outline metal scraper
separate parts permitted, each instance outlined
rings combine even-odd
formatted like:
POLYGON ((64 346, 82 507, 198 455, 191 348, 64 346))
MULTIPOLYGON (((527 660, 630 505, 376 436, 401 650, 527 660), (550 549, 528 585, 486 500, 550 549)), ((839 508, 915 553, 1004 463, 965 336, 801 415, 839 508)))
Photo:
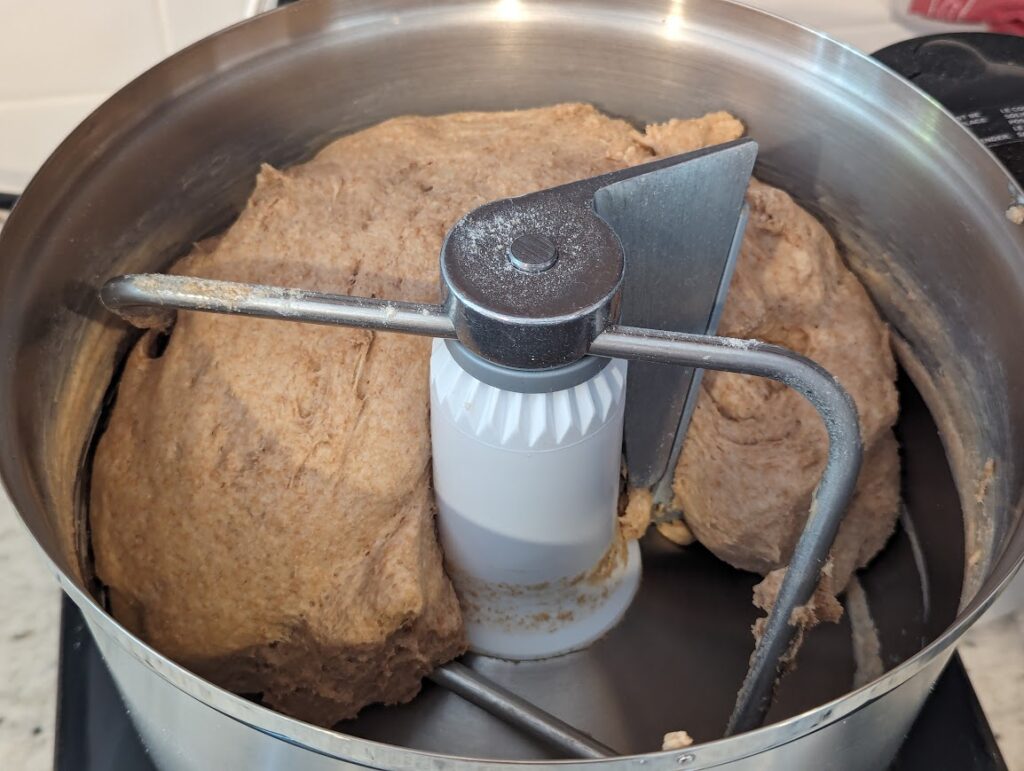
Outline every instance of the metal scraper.
MULTIPOLYGON (((624 325, 695 334, 715 334, 746 224, 745 194, 757 153, 757 144, 750 139, 703 150, 690 156, 690 161, 614 183, 596 191, 593 203, 598 214, 611 225, 622 243, 626 259, 620 321, 624 325)), ((672 498, 672 477, 695 403, 703 370, 636 361, 630 365, 626 407, 625 450, 631 487, 653 488, 655 503, 668 507, 672 498)))

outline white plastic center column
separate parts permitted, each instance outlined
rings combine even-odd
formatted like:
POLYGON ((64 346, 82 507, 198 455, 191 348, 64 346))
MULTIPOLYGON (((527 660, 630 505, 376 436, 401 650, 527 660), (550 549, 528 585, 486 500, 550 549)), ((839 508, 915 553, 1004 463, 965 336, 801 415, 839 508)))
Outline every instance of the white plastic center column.
POLYGON ((548 393, 522 393, 486 384, 465 370, 441 340, 434 340, 430 378, 434 484, 439 509, 438 522, 448 568, 460 600, 472 651, 513 660, 544 658, 584 648, 617 623, 630 604, 640 581, 640 552, 635 542, 625 544, 617 532, 617 516, 627 364, 615 359, 583 383, 548 393))

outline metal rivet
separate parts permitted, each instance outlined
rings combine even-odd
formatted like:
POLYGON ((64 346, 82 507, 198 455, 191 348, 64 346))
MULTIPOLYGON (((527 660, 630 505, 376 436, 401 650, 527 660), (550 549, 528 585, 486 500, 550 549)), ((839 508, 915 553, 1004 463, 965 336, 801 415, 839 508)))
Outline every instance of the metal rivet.
POLYGON ((692 762, 696 759, 696 756, 690 753, 681 755, 676 757, 677 764, 681 766, 686 765, 692 762))
POLYGON ((514 239, 508 250, 508 258, 516 268, 525 272, 538 273, 548 269, 554 265, 558 258, 557 249, 554 243, 545 236, 537 234, 525 234, 514 239))

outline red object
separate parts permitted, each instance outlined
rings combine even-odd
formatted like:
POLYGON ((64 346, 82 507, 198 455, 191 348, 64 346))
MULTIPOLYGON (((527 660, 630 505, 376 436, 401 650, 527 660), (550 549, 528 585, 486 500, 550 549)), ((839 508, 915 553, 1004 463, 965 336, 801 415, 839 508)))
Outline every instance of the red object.
POLYGON ((930 19, 960 23, 984 23, 991 31, 1009 34, 1024 35, 1024 0, 912 0, 909 7, 910 12, 930 19))

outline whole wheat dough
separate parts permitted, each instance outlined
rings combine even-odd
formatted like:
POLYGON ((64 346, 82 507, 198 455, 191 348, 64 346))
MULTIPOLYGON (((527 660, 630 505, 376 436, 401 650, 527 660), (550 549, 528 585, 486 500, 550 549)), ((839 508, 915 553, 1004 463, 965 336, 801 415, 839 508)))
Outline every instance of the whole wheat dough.
MULTIPOLYGON (((719 330, 724 335, 776 343, 808 356, 834 374, 857 403, 865 453, 857 490, 838 533, 832 552, 831 583, 835 593, 843 591, 855 569, 864 566, 880 550, 893 531, 899 508, 899 455, 892 428, 897 416, 896 368, 887 330, 860 283, 843 264, 825 228, 783 192, 755 181, 749 189, 750 220, 719 330)), ((707 371, 675 477, 674 492, 686 522, 698 540, 727 562, 744 569, 767 574, 786 565, 810 507, 812 494, 826 462, 827 436, 820 418, 810 404, 795 391, 771 380, 707 371)))
MULTIPOLYGON (((809 610, 806 624, 838 618, 842 610, 833 597, 845 588, 855 570, 865 565, 881 549, 894 529, 899 507, 899 455, 892 429, 898 413, 895 360, 890 347, 889 333, 859 281, 845 266, 830 235, 820 223, 782 191, 753 180, 747 194, 750 218, 718 333, 779 344, 811 358, 835 375, 857 403, 865 451, 864 462, 855 495, 838 533, 822 588, 809 610)), ((770 576, 755 593, 755 602, 764 609, 770 608, 791 552, 805 522, 812 494, 825 464, 828 437, 814 408, 797 392, 771 380, 710 371, 703 378, 699 398, 675 474, 673 505, 682 510, 688 531, 716 555, 734 566, 770 576)), ((672 122, 647 129, 647 141, 660 156, 690 150, 692 140, 672 122)))
MULTIPOLYGON (((131 352, 94 465, 90 515, 97 574, 109 588, 114 615, 163 652, 228 689, 261 695, 271 707, 328 726, 372 702, 398 703, 416 695, 422 675, 465 649, 460 614, 436 541, 430 485, 427 376, 429 341, 412 337, 181 312, 168 340, 151 331, 131 352)), ((527 111, 396 119, 335 141, 309 162, 282 172, 264 166, 246 209, 223 237, 200 244, 174 268, 179 273, 412 301, 438 300, 437 250, 445 233, 462 214, 487 201, 532 191, 734 138, 744 129, 725 113, 651 127, 643 134, 582 104, 527 111)), ((754 182, 749 195, 753 214, 722 331, 774 340, 816 358, 839 375, 857 401, 871 452, 854 510, 842 533, 835 559, 845 565, 862 564, 882 545, 892 526, 897 489, 895 445, 888 430, 895 414, 894 369, 883 326, 821 227, 781 192, 754 182)), ((799 397, 764 381, 708 375, 675 485, 691 530, 716 554, 738 566, 765 571, 784 564, 824 457, 823 433, 813 412, 799 397)))

